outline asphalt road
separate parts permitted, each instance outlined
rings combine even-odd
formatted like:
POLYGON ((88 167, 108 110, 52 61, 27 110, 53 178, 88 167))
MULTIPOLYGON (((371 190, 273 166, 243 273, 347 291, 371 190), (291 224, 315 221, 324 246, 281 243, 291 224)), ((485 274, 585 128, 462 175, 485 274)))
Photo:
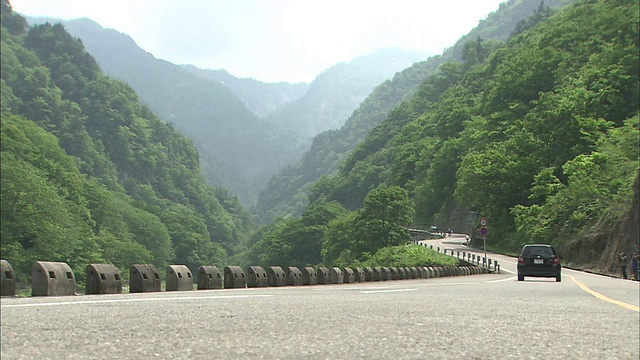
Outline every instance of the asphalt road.
MULTIPOLYGON (((491 255, 501 261, 503 273, 457 277, 298 287, 243 289, 34 298, 1 298, 1 359, 12 359, 456 359, 639 359, 640 355, 639 283, 563 269, 563 280, 527 278, 525 282, 518 282, 514 274, 516 259, 491 255)), ((462 246, 455 237, 434 243, 451 248, 462 246)))

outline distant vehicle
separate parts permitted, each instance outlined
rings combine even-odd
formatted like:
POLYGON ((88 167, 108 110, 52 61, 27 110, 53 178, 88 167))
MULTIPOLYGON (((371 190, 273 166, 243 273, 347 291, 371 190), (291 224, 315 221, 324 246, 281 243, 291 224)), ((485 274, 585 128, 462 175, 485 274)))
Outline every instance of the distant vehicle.
POLYGON ((439 230, 437 226, 431 226, 430 229, 431 232, 439 232, 439 230))
POLYGON ((524 281, 525 276, 534 277, 555 277, 557 283, 561 281, 561 260, 552 246, 543 244, 530 244, 524 246, 518 259, 517 270, 518 281, 524 281))

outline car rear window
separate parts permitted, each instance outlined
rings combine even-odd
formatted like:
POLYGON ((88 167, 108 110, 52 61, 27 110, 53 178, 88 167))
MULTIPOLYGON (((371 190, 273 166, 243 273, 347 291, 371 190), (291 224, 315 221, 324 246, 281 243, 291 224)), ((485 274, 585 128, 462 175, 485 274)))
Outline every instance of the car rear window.
POLYGON ((549 257, 554 255, 553 251, 550 247, 534 246, 528 246, 530 247, 525 247, 523 250, 523 256, 536 256, 541 255, 539 256, 549 257))

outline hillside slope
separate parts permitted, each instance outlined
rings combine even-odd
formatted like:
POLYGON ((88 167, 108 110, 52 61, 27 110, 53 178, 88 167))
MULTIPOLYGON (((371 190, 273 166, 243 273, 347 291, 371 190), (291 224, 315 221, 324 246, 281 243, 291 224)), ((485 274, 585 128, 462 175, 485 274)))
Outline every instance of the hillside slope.
POLYGON ((516 252, 526 243, 537 242, 554 244, 568 263, 611 268, 614 254, 622 250, 629 253, 637 243, 637 213, 640 86, 637 80, 640 76, 638 20, 638 1, 580 1, 555 13, 544 11, 531 26, 515 34, 504 44, 491 49, 477 41, 469 43, 479 56, 465 57, 465 61, 445 63, 422 84, 414 97, 393 110, 348 157, 335 176, 325 177, 313 185, 310 198, 313 204, 336 200, 349 209, 360 209, 371 190, 381 186, 400 186, 411 193, 416 205, 415 226, 426 226, 434 223, 444 228, 462 220, 465 229, 476 227, 472 214, 487 217, 490 223, 491 245, 494 249, 516 252))
POLYGON ((249 216, 228 192, 208 185, 200 171, 198 153, 192 142, 150 111, 128 85, 106 76, 78 40, 74 38, 59 24, 28 27, 24 19, 13 13, 8 2, 2 1, 2 20, 1 125, 2 149, 0 242, 2 257, 13 265, 20 281, 28 280, 33 261, 64 261, 73 268, 79 281, 83 282, 86 266, 91 263, 111 263, 123 269, 137 263, 151 263, 162 269, 170 263, 186 264, 193 270, 204 264, 224 265, 238 243, 240 235, 252 227, 249 216))
MULTIPOLYGON (((362 141, 373 128, 384 120, 393 108, 397 107, 403 100, 411 98, 420 84, 444 62, 461 59, 464 46, 470 40, 482 39, 486 42, 493 40, 506 40, 516 28, 520 22, 532 15, 540 5, 539 0, 510 0, 500 5, 499 9, 480 21, 476 27, 440 56, 434 56, 425 61, 419 62, 399 72, 391 79, 379 84, 350 116, 344 125, 339 129, 326 131, 315 136, 309 150, 298 160, 288 165, 270 180, 265 190, 260 193, 255 211, 261 223, 270 223, 279 217, 300 216, 308 203, 307 199, 311 185, 323 175, 335 173, 348 154, 362 141)), ((573 0, 553 0, 544 2, 552 7, 561 7, 573 0)))
MULTIPOLYGON (((88 18, 62 22, 71 35, 79 37, 88 51, 106 73, 128 83, 146 104, 163 119, 173 124, 193 141, 199 152, 204 175, 214 185, 226 188, 238 196, 246 207, 255 203, 259 191, 265 186, 268 179, 286 164, 294 160, 308 146, 309 140, 256 117, 230 89, 222 84, 193 74, 188 70, 155 57, 137 46, 129 36, 110 29, 105 29, 88 18)), ((38 23, 52 19, 31 19, 31 23, 38 23)))

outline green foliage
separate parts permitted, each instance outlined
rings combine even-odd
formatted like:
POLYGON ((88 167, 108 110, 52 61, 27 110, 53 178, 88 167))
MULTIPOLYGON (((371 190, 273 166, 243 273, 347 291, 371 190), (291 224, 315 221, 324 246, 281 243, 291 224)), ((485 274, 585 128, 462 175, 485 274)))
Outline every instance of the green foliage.
MULTIPOLYGON (((365 194, 381 185, 400 185, 408 191, 416 205, 414 224, 428 224, 436 218, 455 223, 452 214, 444 213, 451 204, 461 204, 463 213, 473 210, 491 219, 491 236, 496 247, 509 250, 536 239, 542 242, 575 241, 604 223, 612 225, 622 221, 629 208, 629 193, 636 175, 638 136, 625 122, 636 121, 640 100, 637 80, 640 76, 638 56, 638 2, 582 2, 552 14, 546 14, 503 44, 492 43, 485 55, 484 43, 477 38, 464 48, 465 63, 441 65, 439 72, 427 78, 412 98, 399 105, 350 154, 337 174, 324 178, 311 187, 310 203, 336 199, 349 209, 357 209, 365 205, 365 194), (612 156, 600 149, 619 141, 636 150, 636 156, 612 156)), ((356 244, 363 230, 355 225, 362 209, 358 211, 352 231, 344 222, 337 222, 326 250, 325 261, 355 261, 365 253, 367 246, 345 246, 352 243, 339 240, 341 236, 351 236, 356 244)))
POLYGON ((348 215, 330 222, 325 231, 325 240, 322 253, 326 264, 350 262, 360 259, 367 254, 374 252, 383 247, 402 245, 411 238, 407 228, 412 222, 414 207, 407 191, 397 186, 389 186, 383 185, 371 191, 366 197, 364 208, 348 215))
POLYGON ((638 176, 638 140, 640 133, 638 126, 639 116, 628 120, 623 127, 614 129, 598 143, 597 150, 587 155, 580 155, 567 162, 563 167, 567 180, 567 184, 562 184, 549 169, 545 169, 537 175, 532 197, 540 201, 544 205, 516 206, 513 210, 518 231, 533 242, 552 243, 560 248, 581 232, 595 231, 596 226, 603 221, 610 226, 623 221, 632 203, 634 182, 638 176))
POLYGON ((459 260, 450 256, 445 255, 419 245, 405 245, 401 246, 392 246, 381 248, 374 254, 362 262, 357 264, 358 266, 369 267, 404 267, 427 266, 455 266, 459 265, 459 260))
MULTIPOLYGON (((313 202, 320 196, 340 200, 347 208, 354 209, 362 206, 362 200, 371 189, 379 184, 366 184, 354 194, 353 184, 341 191, 345 195, 319 194, 314 190, 321 177, 336 173, 345 160, 351 161, 350 168, 356 165, 352 162, 362 160, 349 155, 364 139, 369 147, 373 139, 365 139, 375 127, 385 121, 388 115, 404 101, 412 98, 422 83, 445 63, 463 59, 463 48, 468 48, 463 66, 464 70, 474 71, 472 65, 479 63, 502 45, 502 41, 506 41, 521 20, 529 18, 539 6, 539 2, 535 0, 511 0, 500 4, 500 8, 486 17, 471 31, 442 54, 414 64, 378 85, 351 115, 339 130, 329 130, 315 136, 312 144, 301 160, 286 167, 279 173, 271 178, 265 189, 259 195, 255 210, 261 223, 272 223, 277 217, 300 216, 308 204, 313 202), (475 55, 476 50, 480 50, 479 56, 475 55), (345 196, 351 197, 348 202, 345 196), (309 195, 311 200, 307 201, 309 195)), ((485 78, 471 72, 466 74, 469 83, 476 87, 484 85, 485 78)), ((545 0, 545 7, 559 7, 574 2, 574 0, 545 0)), ((385 132, 401 130, 398 122, 395 127, 380 128, 380 132, 384 137, 385 132)), ((401 185, 407 181, 390 174, 394 178, 387 183, 401 185)), ((410 160, 404 160, 403 171, 411 170, 410 160)), ((412 120, 411 115, 401 115, 405 123, 412 120)), ((452 103, 464 105, 466 101, 451 99, 452 103)), ((454 122, 446 130, 450 130, 459 124, 454 122)), ((448 109, 443 105, 443 112, 447 113, 448 109)), ((372 148, 368 153, 376 151, 372 148)), ((412 147, 412 151, 419 147, 412 147)))
POLYGON ((328 202, 309 207, 300 219, 291 219, 276 223, 263 234, 254 246, 259 251, 253 250, 259 254, 259 263, 268 266, 276 265, 287 266, 306 266, 312 264, 318 264, 322 262, 321 252, 325 238, 324 234, 329 223, 348 214, 346 210, 339 204, 335 202, 328 202))
POLYGON ((131 88, 121 82, 105 77, 79 41, 71 37, 62 26, 45 24, 31 28, 26 34, 11 32, 4 26, 6 20, 18 16, 7 11, 3 2, 2 42, 2 119, 1 254, 15 266, 19 280, 28 280, 33 260, 68 262, 79 280, 83 281, 86 264, 109 262, 124 270, 135 263, 152 263, 161 269, 170 263, 183 263, 193 268, 202 264, 223 265, 238 243, 240 234, 252 226, 249 215, 241 208, 237 199, 208 185, 200 172, 198 154, 193 144, 168 124, 160 121, 138 98, 131 88))

